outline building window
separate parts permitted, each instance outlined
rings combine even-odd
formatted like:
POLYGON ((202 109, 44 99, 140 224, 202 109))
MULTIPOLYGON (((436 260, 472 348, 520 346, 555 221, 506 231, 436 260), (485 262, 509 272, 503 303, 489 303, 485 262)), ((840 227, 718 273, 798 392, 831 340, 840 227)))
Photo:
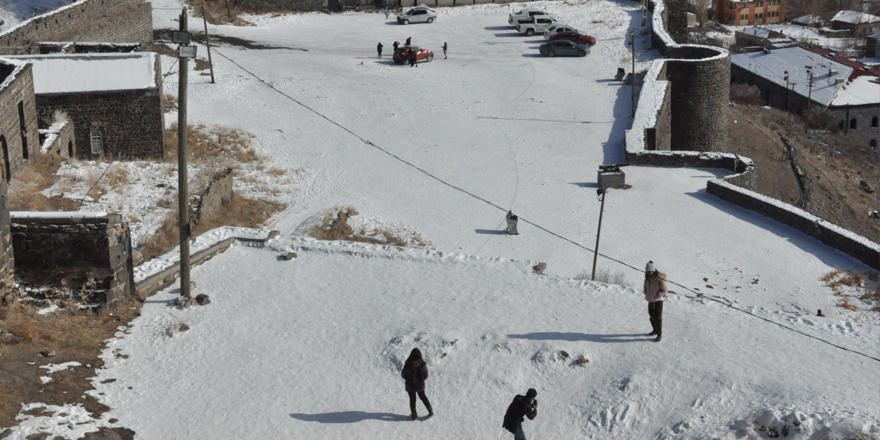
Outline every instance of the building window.
POLYGON ((91 151, 93 155, 99 155, 103 154, 103 131, 102 127, 92 127, 90 130, 90 135, 91 151))
POLYGON ((0 148, 2 148, 2 156, 3 166, 0 170, 2 170, 3 176, 8 183, 11 179, 11 173, 9 157, 8 146, 6 140, 4 136, 0 135, 0 148))
POLYGON ((72 141, 69 141, 68 144, 67 149, 68 147, 68 158, 73 158, 74 156, 74 151, 72 141))
POLYGON ((857 120, 856 118, 852 118, 850 122, 850 129, 856 129, 857 127, 857 120))
POLYGON ((877 143, 875 139, 871 139, 869 143, 870 146, 872 147, 876 147, 877 143))
POLYGON ((746 15, 742 15, 741 18, 743 20, 748 20, 748 16, 746 15))
POLYGON ((878 118, 879 117, 876 116, 872 117, 871 127, 878 127, 878 118))
POLYGON ((24 160, 28 160, 28 153, 27 130, 27 126, 25 122, 23 101, 18 102, 18 111, 20 127, 20 132, 22 144, 22 156, 24 160))

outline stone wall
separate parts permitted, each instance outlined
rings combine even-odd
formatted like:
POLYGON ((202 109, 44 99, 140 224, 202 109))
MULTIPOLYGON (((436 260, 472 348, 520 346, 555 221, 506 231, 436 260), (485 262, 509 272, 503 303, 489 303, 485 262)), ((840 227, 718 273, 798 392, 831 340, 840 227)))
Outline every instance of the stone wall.
POLYGON ((374 0, 236 0, 235 4, 246 9, 259 12, 280 11, 318 11, 332 9, 356 9, 375 5, 378 3, 374 0))
POLYGON ((54 122, 48 129, 40 129, 41 147, 41 154, 53 154, 64 158, 75 157, 76 148, 74 128, 72 123, 68 121, 54 122))
POLYGON ((86 212, 33 213, 13 212, 11 216, 12 247, 14 251, 16 277, 23 281, 38 284, 58 284, 63 282, 71 286, 79 286, 94 280, 96 284, 96 292, 103 293, 102 309, 112 308, 117 301, 133 294, 133 273, 130 231, 119 214, 106 215, 86 212))
POLYGON ((675 113, 684 108, 694 112, 694 118, 708 118, 712 112, 717 112, 716 121, 727 121, 722 112, 729 104, 729 84, 721 82, 723 75, 717 70, 726 62, 729 70, 729 55, 724 50, 710 47, 678 45, 665 31, 665 6, 662 0, 653 0, 652 43, 666 55, 681 58, 655 61, 646 76, 632 128, 626 133, 625 160, 629 164, 678 167, 723 168, 733 171, 734 175, 707 182, 707 192, 727 201, 758 213, 789 226, 853 257, 875 269, 880 269, 880 245, 810 214, 796 207, 751 191, 754 186, 757 171, 751 159, 723 152, 726 143, 715 142, 722 133, 722 127, 715 127, 707 120, 706 133, 701 133, 698 126, 675 121, 682 116, 675 113), (672 139, 672 150, 677 149, 676 141, 687 145, 688 141, 675 132, 680 129, 694 136, 707 136, 702 140, 690 144, 708 145, 717 152, 683 151, 661 151, 666 138, 672 139), (719 108, 709 108, 700 103, 682 103, 691 93, 697 93, 719 108), (707 82, 704 84, 685 84, 686 89, 676 89, 676 81, 707 82), (714 87, 720 98, 709 97, 714 87), (681 90, 692 90, 689 94, 681 90))
POLYGON ((1 180, 7 181, 21 170, 29 166, 28 160, 33 160, 40 147, 36 104, 34 96, 32 65, 21 63, 7 64, 0 61, 0 174, 6 178, 1 180), (24 130, 22 130, 21 113, 24 117, 24 130))
POLYGON ((726 112, 729 102, 730 66, 730 55, 725 51, 714 48, 684 45, 668 49, 667 73, 666 78, 671 84, 671 149, 687 151, 726 151, 728 122, 726 112))
POLYGON ((11 233, 10 228, 10 214, 8 208, 8 197, 7 199, 8 186, 6 180, 0 179, 0 288, 14 285, 14 275, 15 264, 11 233))
POLYGON ((209 182, 206 187, 197 197, 191 206, 191 212, 190 216, 191 230, 197 230, 201 219, 211 215, 221 206, 231 203, 233 192, 233 188, 232 169, 228 168, 215 174, 209 182))
POLYGON ((60 41, 140 43, 145 46, 152 44, 152 6, 143 0, 80 0, 72 4, 28 20, 0 35, 0 54, 16 54, 39 53, 31 51, 31 46, 39 42, 52 41, 60 41))

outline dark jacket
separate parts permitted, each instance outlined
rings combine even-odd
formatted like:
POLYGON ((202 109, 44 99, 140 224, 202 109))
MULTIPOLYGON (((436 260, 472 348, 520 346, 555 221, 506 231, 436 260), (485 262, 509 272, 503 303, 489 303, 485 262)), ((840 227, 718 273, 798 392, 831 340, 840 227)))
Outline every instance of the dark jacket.
POLYGON ((531 421, 537 416, 537 410, 532 406, 527 397, 521 395, 517 395, 510 404, 505 415, 502 427, 515 434, 516 429, 524 421, 524 417, 528 417, 531 421))
POLYGON ((402 370, 401 375, 405 380, 406 392, 417 392, 424 391, 425 389, 424 381, 420 387, 415 387, 413 383, 416 371, 420 371, 424 380, 426 380, 429 374, 426 363, 421 360, 415 360, 404 366, 402 370))

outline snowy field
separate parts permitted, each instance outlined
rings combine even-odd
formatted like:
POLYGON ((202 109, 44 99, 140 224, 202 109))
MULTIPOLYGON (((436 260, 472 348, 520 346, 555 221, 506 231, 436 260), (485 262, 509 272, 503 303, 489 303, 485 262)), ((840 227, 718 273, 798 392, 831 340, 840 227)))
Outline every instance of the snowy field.
MULTIPOLYGON (((258 50, 220 43, 213 57, 217 84, 191 72, 189 114, 191 123, 236 127, 255 134, 258 150, 302 182, 286 194, 290 207, 270 221, 283 235, 263 248, 237 245, 192 272, 199 290, 212 296, 210 306, 181 310, 171 306, 175 287, 150 298, 131 327, 109 342, 93 394, 112 409, 96 420, 75 406, 54 417, 24 416, 12 439, 44 431, 75 439, 98 426, 123 426, 137 431, 137 438, 243 438, 510 439, 499 425, 509 399, 531 387, 538 388, 539 416, 524 426, 529 439, 765 438, 775 429, 809 440, 880 437, 879 361, 831 346, 809 335, 877 358, 878 320, 873 312, 845 312, 821 278, 834 268, 868 270, 864 265, 802 234, 706 194, 706 181, 727 174, 720 170, 626 167, 627 190, 611 190, 605 204, 600 251, 638 269, 651 258, 674 282, 734 302, 756 318, 710 300, 671 295, 666 306, 663 342, 650 342, 639 271, 600 257, 599 267, 622 272, 635 289, 571 280, 592 265, 592 250, 599 214, 595 185, 598 165, 623 161, 623 134, 631 125, 630 89, 610 80, 618 67, 630 65, 624 35, 639 16, 633 2, 593 1, 538 3, 599 40, 587 58, 538 58, 539 37, 520 37, 507 23, 507 12, 522 5, 491 5, 440 9, 435 24, 401 26, 381 13, 308 14, 246 17, 255 27, 212 27, 212 32, 274 47, 258 50), (295 236, 303 225, 339 205, 356 208, 360 223, 417 232, 431 241, 433 251, 312 241, 295 236), (398 370, 413 346, 422 348, 431 371, 427 390, 438 416, 412 423, 398 370), (409 38, 439 55, 415 69, 390 62, 391 43, 409 38), (502 234, 508 208, 521 217, 518 237, 502 234), (538 261, 549 264, 544 277, 529 272, 538 261), (294 261, 278 260, 288 250, 300 254, 294 261), (378 61, 374 47, 381 40, 386 55, 378 61), (590 361, 586 366, 572 365, 582 356, 590 361), (438 48, 448 42, 449 60, 438 48), (810 316, 821 307, 827 318, 810 316), (792 332, 757 317, 789 326, 792 332)), ((153 0, 156 29, 176 29, 176 0, 153 0)), ((637 69, 644 70, 657 56, 645 38, 638 40, 637 69)), ((166 93, 177 93, 174 61, 163 59, 166 93)))

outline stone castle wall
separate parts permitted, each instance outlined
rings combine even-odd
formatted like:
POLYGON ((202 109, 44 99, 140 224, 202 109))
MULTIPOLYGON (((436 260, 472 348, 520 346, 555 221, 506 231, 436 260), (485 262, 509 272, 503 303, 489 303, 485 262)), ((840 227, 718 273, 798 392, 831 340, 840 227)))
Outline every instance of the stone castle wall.
POLYGON ((15 264, 10 225, 11 225, 7 194, 8 192, 8 186, 5 180, 0 179, 0 288, 14 286, 15 264))
POLYGON ((103 292, 102 309, 112 308, 117 301, 133 294, 133 272, 130 231, 119 214, 103 215, 78 212, 54 213, 32 213, 12 212, 11 220, 12 247, 14 251, 16 277, 24 281, 39 284, 59 284, 63 281, 68 285, 83 285, 91 281, 95 282, 97 292, 103 292))
POLYGON ((725 153, 727 132, 725 110, 729 103, 730 57, 726 50, 705 46, 678 44, 666 30, 666 6, 663 0, 652 0, 653 9, 652 26, 652 42, 668 59, 655 61, 645 78, 632 128, 626 134, 626 164, 680 167, 723 168, 733 171, 734 175, 707 182, 707 192, 731 203, 753 211, 800 231, 876 269, 880 269, 880 245, 793 206, 751 191, 757 175, 753 160, 733 154, 725 153))
POLYGON ((32 51, 31 47, 42 41, 64 41, 126 43, 140 43, 145 46, 152 44, 152 6, 143 0, 81 0, 72 4, 28 20, 0 35, 0 53, 5 55, 36 53, 32 51))
POLYGON ((0 90, 0 174, 6 178, 1 180, 7 181, 21 170, 29 166, 28 161, 32 161, 39 150, 40 145, 36 104, 34 96, 32 65, 22 63, 8 64, 0 62, 0 84, 5 84, 0 90), (24 130, 21 129, 20 114, 24 115, 24 130), (19 103, 23 105, 20 113, 19 109, 19 103))

